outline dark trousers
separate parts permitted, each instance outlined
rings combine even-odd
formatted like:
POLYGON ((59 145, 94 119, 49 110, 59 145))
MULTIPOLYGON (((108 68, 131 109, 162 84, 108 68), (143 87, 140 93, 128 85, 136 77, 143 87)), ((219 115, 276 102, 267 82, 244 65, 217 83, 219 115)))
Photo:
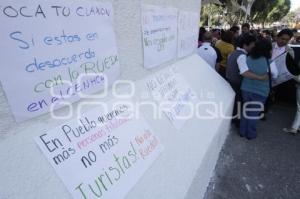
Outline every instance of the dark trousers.
POLYGON ((235 97, 234 106, 232 117, 232 122, 238 127, 240 124, 240 119, 241 115, 240 115, 242 111, 242 95, 241 88, 240 90, 241 85, 240 83, 236 83, 229 80, 228 80, 232 88, 235 92, 236 93, 235 97))
POLYGON ((267 97, 253 93, 244 91, 242 91, 243 102, 245 107, 243 108, 245 108, 242 115, 240 126, 240 135, 243 136, 247 137, 249 139, 253 139, 257 137, 257 123, 260 119, 261 113, 262 110, 258 110, 264 105, 266 101, 267 97))
POLYGON ((226 68, 222 66, 220 66, 218 70, 218 72, 225 80, 226 78, 226 68))

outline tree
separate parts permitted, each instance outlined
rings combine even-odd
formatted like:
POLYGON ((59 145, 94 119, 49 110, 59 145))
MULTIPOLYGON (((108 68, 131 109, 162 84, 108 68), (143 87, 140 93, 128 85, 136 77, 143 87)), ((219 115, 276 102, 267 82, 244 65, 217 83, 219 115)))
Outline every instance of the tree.
POLYGON ((299 8, 295 10, 288 13, 281 21, 282 23, 287 24, 291 27, 295 28, 299 28, 300 26, 300 6, 299 8))
POLYGON ((222 14, 220 13, 223 13, 222 8, 221 6, 214 4, 207 4, 203 6, 202 5, 201 12, 201 16, 202 26, 219 26, 222 14))
POLYGON ((256 0, 253 5, 251 11, 251 21, 253 22, 260 23, 264 26, 266 22, 270 23, 275 22, 280 20, 286 15, 287 15, 290 9, 291 4, 290 0, 256 0))
POLYGON ((201 15, 202 15, 201 19, 206 21, 208 26, 217 25, 220 21, 223 25, 226 24, 233 25, 240 24, 249 20, 250 18, 250 22, 261 23, 264 27, 265 23, 270 23, 274 22, 279 21, 286 15, 287 15, 290 9, 291 5, 290 0, 219 0, 222 4, 222 6, 218 5, 210 4, 203 6, 201 15))
POLYGON ((292 24, 296 23, 296 13, 294 12, 290 12, 280 21, 283 23, 288 24, 292 24))
POLYGON ((227 7, 226 8, 228 12, 227 19, 226 19, 231 25, 238 24, 248 21, 248 17, 250 16, 252 6, 255 1, 256 0, 219 0, 223 3, 223 7, 227 7))
POLYGON ((278 0, 276 4, 269 14, 267 16, 267 21, 270 22, 275 22, 280 20, 285 16, 287 15, 291 7, 291 1, 289 0, 278 0))

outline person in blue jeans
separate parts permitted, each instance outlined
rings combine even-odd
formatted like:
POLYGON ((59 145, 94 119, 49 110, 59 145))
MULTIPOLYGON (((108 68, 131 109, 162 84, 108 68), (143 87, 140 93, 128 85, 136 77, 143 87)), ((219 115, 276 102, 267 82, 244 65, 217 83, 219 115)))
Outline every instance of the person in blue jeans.
MULTIPOLYGON (((245 137, 248 139, 255 139, 257 136, 257 123, 261 117, 261 113, 264 109, 264 105, 269 94, 271 85, 269 79, 265 80, 257 80, 244 77, 242 81, 241 89, 244 106, 244 110, 242 116, 240 126, 240 136, 245 137)), ((256 42, 255 45, 250 54, 247 58, 247 64, 251 72, 257 75, 265 75, 269 73, 269 60, 272 55, 272 46, 271 42, 267 39, 261 39, 256 42)))

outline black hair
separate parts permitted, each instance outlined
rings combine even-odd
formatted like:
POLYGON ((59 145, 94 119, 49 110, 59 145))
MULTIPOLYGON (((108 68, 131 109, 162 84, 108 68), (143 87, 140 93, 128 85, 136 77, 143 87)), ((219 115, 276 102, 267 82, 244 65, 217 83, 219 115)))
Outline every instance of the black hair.
POLYGON ((224 31, 226 32, 222 32, 221 35, 221 40, 223 40, 225 42, 229 43, 233 43, 234 35, 232 31, 224 31))
POLYGON ((202 39, 203 37, 203 41, 211 41, 212 39, 212 33, 210 32, 206 32, 204 33, 202 39))
POLYGON ((219 29, 215 28, 210 31, 213 33, 217 31, 220 33, 222 31, 219 29))
POLYGON ((205 27, 200 27, 199 32, 203 33, 207 32, 206 31, 205 27))
POLYGON ((231 31, 234 33, 238 32, 240 29, 238 26, 234 26, 230 28, 230 32, 231 31))
POLYGON ((292 30, 288 29, 284 29, 280 31, 277 36, 280 37, 283 35, 288 35, 291 39, 293 37, 293 33, 292 30))
POLYGON ((255 47, 252 50, 250 54, 251 57, 255 59, 262 57, 269 59, 272 57, 272 44, 270 40, 263 38, 264 39, 260 39, 255 43, 255 47))
POLYGON ((221 35, 225 33, 225 30, 223 29, 221 29, 220 33, 221 35))
POLYGON ((244 33, 246 34, 243 34, 239 37, 238 42, 238 47, 243 48, 244 44, 245 45, 249 46, 251 44, 249 43, 256 42, 256 37, 252 34, 248 33, 244 33))
POLYGON ((201 42, 203 41, 203 36, 206 31, 207 30, 203 27, 200 27, 199 32, 198 41, 202 41, 201 42))
POLYGON ((250 24, 248 23, 244 23, 242 26, 242 28, 246 27, 246 28, 250 29, 250 24))
POLYGON ((263 30, 262 33, 265 33, 267 35, 271 35, 271 32, 270 31, 266 29, 267 30, 263 30))

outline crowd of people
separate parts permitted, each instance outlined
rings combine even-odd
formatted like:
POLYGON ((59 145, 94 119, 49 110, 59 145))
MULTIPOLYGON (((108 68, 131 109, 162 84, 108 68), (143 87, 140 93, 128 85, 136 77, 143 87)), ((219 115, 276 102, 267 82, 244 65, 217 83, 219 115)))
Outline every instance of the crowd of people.
POLYGON ((236 94, 232 122, 238 127, 240 136, 245 137, 250 140, 257 138, 257 124, 259 120, 264 114, 270 93, 274 89, 272 85, 272 80, 276 79, 279 74, 278 67, 287 67, 278 65, 275 60, 284 55, 292 60, 290 63, 294 68, 293 73, 297 88, 297 112, 294 122, 290 128, 284 128, 283 131, 295 134, 299 131, 300 123, 300 87, 299 64, 295 62, 295 55, 293 50, 288 44, 300 44, 300 36, 297 30, 284 29, 279 32, 275 31, 263 30, 263 31, 251 29, 249 24, 245 23, 241 27, 237 26, 233 26, 228 30, 213 29, 209 31, 201 27, 199 33, 198 54, 231 85, 236 94), (242 106, 245 111, 240 111, 242 106), (260 109, 263 106, 264 110, 260 109))

